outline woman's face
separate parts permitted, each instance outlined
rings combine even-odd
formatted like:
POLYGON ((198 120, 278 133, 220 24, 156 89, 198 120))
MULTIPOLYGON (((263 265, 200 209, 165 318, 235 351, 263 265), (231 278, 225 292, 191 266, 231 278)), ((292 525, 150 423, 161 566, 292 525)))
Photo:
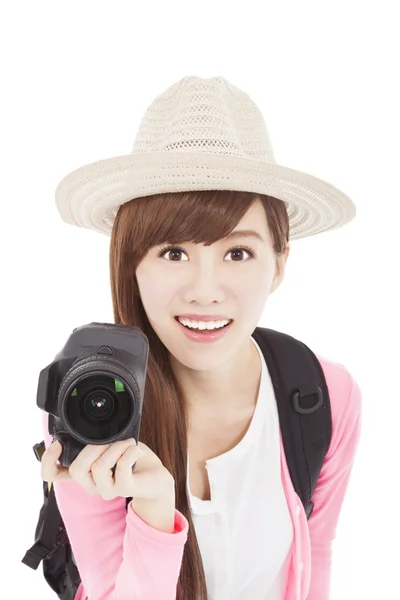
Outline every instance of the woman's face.
POLYGON ((214 370, 234 357, 237 352, 247 346, 249 338, 256 327, 270 293, 275 290, 283 278, 285 265, 288 253, 278 261, 274 252, 263 206, 260 200, 252 205, 234 230, 252 230, 261 237, 240 235, 220 240, 208 247, 190 242, 179 244, 180 250, 173 245, 165 244, 151 248, 138 267, 136 273, 138 285, 144 309, 152 327, 171 354, 182 364, 191 369, 200 370, 214 370), (187 338, 174 317, 187 314, 206 315, 220 315, 234 321, 224 335, 216 341, 208 343, 200 343, 187 338), (169 251, 158 257, 159 250, 168 246, 169 251), (254 258, 246 247, 254 251, 254 258))

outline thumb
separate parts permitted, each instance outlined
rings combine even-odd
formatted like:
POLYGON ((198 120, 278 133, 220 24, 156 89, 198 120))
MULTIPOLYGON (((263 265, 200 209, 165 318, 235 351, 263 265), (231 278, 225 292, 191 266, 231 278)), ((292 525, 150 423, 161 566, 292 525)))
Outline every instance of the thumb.
MULTIPOLYGON (((68 468, 58 465, 57 463, 62 451, 62 444, 57 440, 49 446, 43 454, 41 462, 41 476, 44 481, 52 483, 51 482, 71 479, 68 468)), ((51 487, 49 486, 49 492, 51 487)))

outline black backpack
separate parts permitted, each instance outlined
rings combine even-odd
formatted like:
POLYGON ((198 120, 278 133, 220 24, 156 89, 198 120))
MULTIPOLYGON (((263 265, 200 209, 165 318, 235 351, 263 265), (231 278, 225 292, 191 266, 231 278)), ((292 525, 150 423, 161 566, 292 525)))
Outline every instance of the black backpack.
MULTIPOLYGON (((257 326, 252 335, 262 350, 272 381, 276 397, 284 449, 289 471, 294 488, 302 502, 308 519, 314 509, 312 498, 327 450, 330 444, 332 432, 332 424, 329 394, 322 368, 315 354, 302 342, 286 334, 257 326)), ((36 571, 42 559, 44 578, 61 600, 74 600, 77 591, 81 581, 62 518, 58 510, 53 486, 43 481, 44 502, 41 508, 35 534, 35 543, 26 553, 22 562, 36 571)), ((44 441, 33 447, 36 458, 40 461, 45 449, 44 441)), ((126 498, 127 507, 132 498, 126 498)))

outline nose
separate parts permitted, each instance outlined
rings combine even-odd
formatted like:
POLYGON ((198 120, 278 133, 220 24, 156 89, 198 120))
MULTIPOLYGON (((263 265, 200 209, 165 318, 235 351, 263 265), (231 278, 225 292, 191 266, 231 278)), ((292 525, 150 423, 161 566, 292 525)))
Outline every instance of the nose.
POLYGON ((189 304, 194 302, 205 306, 214 302, 222 303, 226 297, 226 287, 220 273, 209 265, 203 265, 193 269, 190 280, 187 285, 184 296, 184 301, 189 304))

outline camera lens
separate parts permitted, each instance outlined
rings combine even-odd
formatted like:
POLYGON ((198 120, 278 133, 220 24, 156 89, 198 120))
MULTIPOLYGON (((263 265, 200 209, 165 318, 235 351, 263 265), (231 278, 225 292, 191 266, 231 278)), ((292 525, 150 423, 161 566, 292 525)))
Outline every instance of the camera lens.
POLYGON ((114 401, 111 395, 105 390, 95 391, 89 394, 83 404, 84 410, 89 417, 96 420, 101 419, 105 419, 113 413, 115 406, 114 401))
POLYGON ((89 373, 83 378, 75 382, 71 392, 64 397, 65 416, 72 430, 86 439, 88 443, 95 441, 117 437, 133 418, 135 411, 135 398, 121 380, 107 374, 89 373))

